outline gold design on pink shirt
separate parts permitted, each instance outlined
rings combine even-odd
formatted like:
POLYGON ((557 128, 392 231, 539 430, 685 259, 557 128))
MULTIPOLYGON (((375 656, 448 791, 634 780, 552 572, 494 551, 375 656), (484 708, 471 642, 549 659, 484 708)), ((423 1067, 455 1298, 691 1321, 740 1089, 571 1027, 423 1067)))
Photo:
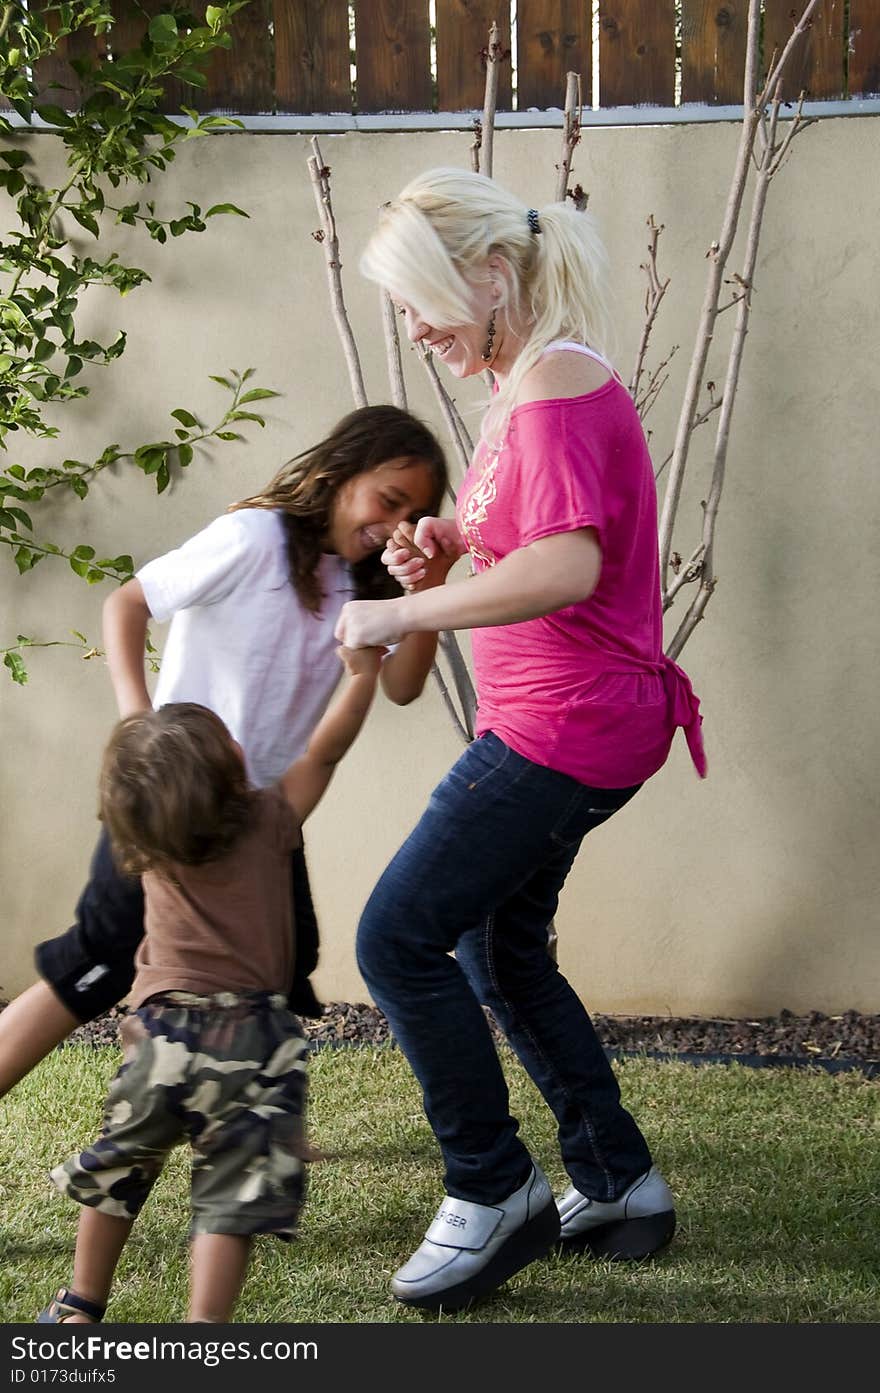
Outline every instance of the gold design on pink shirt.
POLYGON ((495 449, 459 502, 458 515, 459 529, 467 544, 473 558, 485 566, 494 566, 498 559, 482 538, 481 525, 486 521, 490 507, 494 502, 497 494, 495 475, 500 458, 501 451, 495 449))

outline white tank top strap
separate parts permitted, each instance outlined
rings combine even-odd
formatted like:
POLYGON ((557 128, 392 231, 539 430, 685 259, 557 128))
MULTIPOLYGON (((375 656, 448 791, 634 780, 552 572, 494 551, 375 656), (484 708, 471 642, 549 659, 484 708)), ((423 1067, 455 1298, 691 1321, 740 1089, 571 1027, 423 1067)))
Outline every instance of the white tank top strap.
POLYGON ((591 358, 607 369, 618 383, 622 382, 620 375, 610 362, 602 355, 586 346, 575 341, 557 340, 547 345, 542 352, 541 357, 545 356, 552 352, 561 351, 572 351, 591 358))

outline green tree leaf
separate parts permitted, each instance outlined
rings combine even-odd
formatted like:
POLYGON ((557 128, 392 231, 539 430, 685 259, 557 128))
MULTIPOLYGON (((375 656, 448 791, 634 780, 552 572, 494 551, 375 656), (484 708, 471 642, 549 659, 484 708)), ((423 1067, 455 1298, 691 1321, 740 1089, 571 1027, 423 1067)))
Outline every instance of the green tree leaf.
POLYGON ((258 400, 280 397, 281 393, 271 389, 261 388, 253 388, 242 395, 239 399, 241 405, 258 400))
POLYGON ((4 655, 4 665, 9 671, 13 682, 24 686, 28 680, 28 673, 24 662, 20 654, 12 651, 7 651, 4 655))
POLYGON ((171 14, 159 14, 150 21, 148 32, 150 40, 158 47, 165 47, 175 44, 178 36, 176 19, 171 14))
POLYGON ((57 105, 51 104, 46 104, 35 107, 38 116, 48 124, 63 127, 69 127, 74 124, 73 119, 64 109, 57 105))

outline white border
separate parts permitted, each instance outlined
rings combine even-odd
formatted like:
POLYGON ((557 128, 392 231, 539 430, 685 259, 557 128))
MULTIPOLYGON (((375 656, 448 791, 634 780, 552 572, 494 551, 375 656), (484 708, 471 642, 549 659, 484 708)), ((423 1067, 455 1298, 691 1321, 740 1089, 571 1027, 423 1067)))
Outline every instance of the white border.
MULTIPOLYGON (((245 131, 272 133, 325 133, 398 131, 471 130, 475 120, 481 119, 482 110, 430 113, 326 114, 276 114, 234 115, 245 131)), ((629 106, 582 110, 583 127, 684 124, 714 122, 742 122, 743 106, 709 106, 702 104, 685 104, 677 107, 629 106)), ((816 101, 803 103, 803 114, 809 118, 868 116, 880 115, 880 97, 862 99, 816 101)), ((562 109, 496 113, 495 129, 561 128, 563 123, 562 109)), ((2 111, 2 115, 13 127, 39 131, 58 131, 57 127, 44 122, 36 114, 28 124, 15 111, 2 111)), ((169 120, 184 127, 193 124, 187 116, 170 115, 169 120)), ((795 114, 796 103, 784 103, 782 118, 795 114)), ((200 114, 232 114, 218 111, 200 114)))

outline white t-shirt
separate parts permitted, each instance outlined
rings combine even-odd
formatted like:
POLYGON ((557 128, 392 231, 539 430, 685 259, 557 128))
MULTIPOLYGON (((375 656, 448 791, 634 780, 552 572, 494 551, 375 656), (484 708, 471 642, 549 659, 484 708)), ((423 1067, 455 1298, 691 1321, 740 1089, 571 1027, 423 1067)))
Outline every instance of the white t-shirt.
POLYGON ((246 509, 221 516, 180 547, 148 563, 136 573, 152 616, 158 623, 171 619, 153 703, 155 708, 173 701, 195 701, 215 711, 244 750, 249 776, 258 788, 275 783, 304 749, 342 673, 334 630, 343 603, 355 594, 349 567, 339 556, 325 554, 318 565, 319 582, 325 597, 319 615, 304 609, 290 581, 285 527, 281 513, 263 509, 246 509))

